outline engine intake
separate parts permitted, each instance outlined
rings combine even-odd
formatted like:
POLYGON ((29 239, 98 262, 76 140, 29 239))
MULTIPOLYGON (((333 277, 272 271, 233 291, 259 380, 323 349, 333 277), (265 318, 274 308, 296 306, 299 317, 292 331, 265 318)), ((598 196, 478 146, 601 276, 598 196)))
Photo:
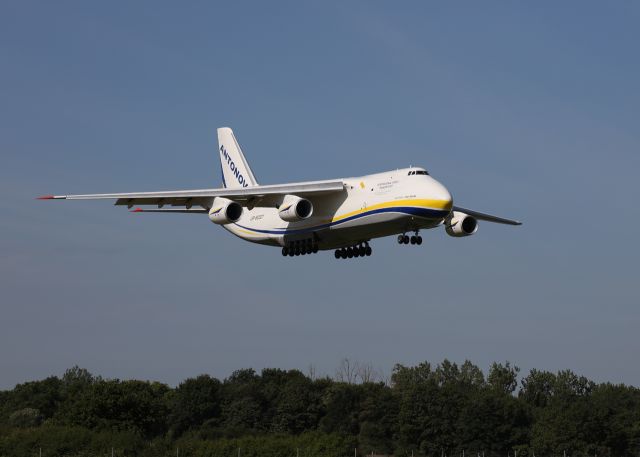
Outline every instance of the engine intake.
POLYGON ((463 237, 472 235, 476 233, 478 228, 478 224, 477 219, 465 213, 454 211, 450 217, 445 221, 445 229, 447 234, 453 237, 463 237))
POLYGON ((237 202, 221 197, 216 197, 213 202, 211 209, 209 212, 209 218, 214 224, 224 225, 238 221, 242 215, 243 207, 237 202))
POLYGON ((284 197, 282 204, 278 208, 278 214, 281 219, 288 222, 292 222, 307 219, 313 214, 313 205, 309 200, 293 195, 288 195, 284 197))

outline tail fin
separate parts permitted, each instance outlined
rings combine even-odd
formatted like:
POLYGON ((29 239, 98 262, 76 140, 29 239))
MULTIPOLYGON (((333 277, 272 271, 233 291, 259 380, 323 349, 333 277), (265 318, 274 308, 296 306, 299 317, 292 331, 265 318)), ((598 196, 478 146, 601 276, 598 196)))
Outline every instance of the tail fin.
POLYGON ((224 187, 229 188, 238 188, 254 186, 258 184, 251 170, 231 129, 227 127, 217 129, 218 140, 223 182, 224 187))

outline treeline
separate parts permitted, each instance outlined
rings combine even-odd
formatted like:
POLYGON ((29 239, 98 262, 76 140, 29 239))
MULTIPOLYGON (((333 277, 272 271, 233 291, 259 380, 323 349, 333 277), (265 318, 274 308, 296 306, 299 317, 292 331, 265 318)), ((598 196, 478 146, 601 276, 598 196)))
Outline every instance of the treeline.
POLYGON ((358 455, 379 454, 442 456, 509 456, 602 456, 640 456, 640 389, 624 385, 598 384, 566 370, 556 373, 533 370, 519 381, 519 369, 509 363, 494 363, 486 373, 468 361, 459 366, 446 360, 435 367, 426 362, 412 367, 396 365, 388 382, 376 381, 371 369, 344 361, 335 379, 314 377, 295 370, 265 369, 259 374, 250 369, 239 370, 223 381, 204 375, 188 379, 175 388, 156 382, 104 379, 75 366, 62 376, 17 385, 13 390, 0 392, 0 456, 34 456, 42 448, 43 455, 89 456, 110 454, 113 447, 115 455, 175 455, 178 448, 181 456, 255 457, 324 457, 358 455))

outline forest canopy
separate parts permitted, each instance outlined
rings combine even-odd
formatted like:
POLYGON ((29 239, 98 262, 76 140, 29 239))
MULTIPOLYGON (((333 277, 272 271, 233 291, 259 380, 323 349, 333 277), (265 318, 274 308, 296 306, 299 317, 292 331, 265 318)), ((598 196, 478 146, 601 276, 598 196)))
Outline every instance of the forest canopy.
POLYGON ((553 456, 640 456, 640 389, 630 386, 595 382, 567 370, 555 373, 533 369, 524 377, 512 363, 493 363, 486 373, 468 360, 460 365, 446 360, 434 366, 427 362, 414 366, 396 365, 387 380, 367 366, 344 360, 333 379, 295 370, 265 369, 258 373, 251 369, 238 370, 222 381, 206 374, 184 380, 175 389, 163 383, 133 380, 104 379, 76 366, 62 375, 16 385, 12 390, 0 391, 0 456, 33 456, 41 448, 44 455, 88 456, 109 454, 113 447, 115 455, 175 455, 177 448, 184 456, 277 456, 324 457, 374 454, 428 456, 476 455, 493 456, 553 456))

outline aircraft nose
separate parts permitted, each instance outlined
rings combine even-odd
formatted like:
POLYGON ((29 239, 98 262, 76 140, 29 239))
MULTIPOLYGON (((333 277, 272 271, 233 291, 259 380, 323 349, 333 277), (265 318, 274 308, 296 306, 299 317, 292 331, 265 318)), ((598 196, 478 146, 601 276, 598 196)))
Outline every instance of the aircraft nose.
POLYGON ((433 187, 432 194, 434 199, 441 201, 443 205, 443 209, 451 210, 453 204, 453 200, 451 195, 447 188, 439 182, 433 179, 433 187))

